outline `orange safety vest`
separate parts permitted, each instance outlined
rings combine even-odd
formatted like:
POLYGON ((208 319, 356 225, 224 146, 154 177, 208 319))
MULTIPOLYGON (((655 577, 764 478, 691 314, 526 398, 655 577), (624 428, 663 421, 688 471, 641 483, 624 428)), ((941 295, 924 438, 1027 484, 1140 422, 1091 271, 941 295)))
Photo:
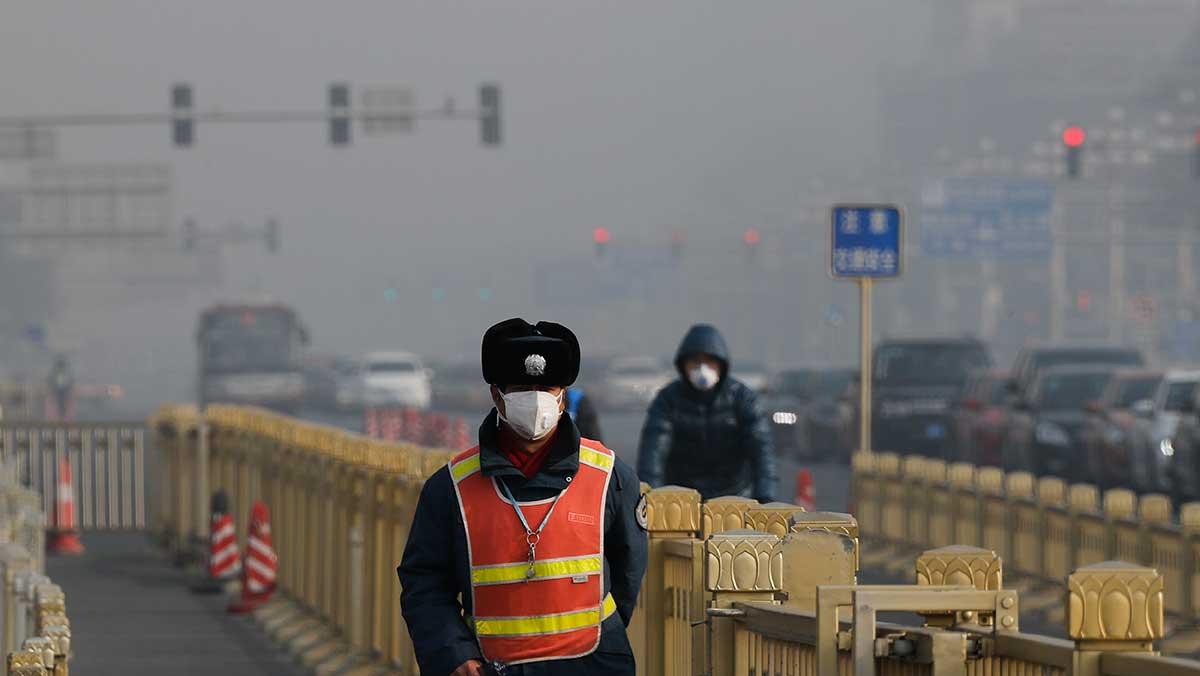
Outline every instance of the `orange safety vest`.
POLYGON ((512 664, 581 657, 592 653, 600 641, 601 623, 617 609, 611 596, 604 593, 603 572, 603 529, 608 486, 614 463, 614 454, 596 441, 581 440, 579 470, 558 498, 517 503, 532 531, 546 522, 537 538, 530 536, 497 481, 481 474, 478 446, 462 453, 448 463, 467 535, 473 615, 469 620, 486 660, 512 664), (536 557, 529 562, 529 540, 536 539, 536 557))

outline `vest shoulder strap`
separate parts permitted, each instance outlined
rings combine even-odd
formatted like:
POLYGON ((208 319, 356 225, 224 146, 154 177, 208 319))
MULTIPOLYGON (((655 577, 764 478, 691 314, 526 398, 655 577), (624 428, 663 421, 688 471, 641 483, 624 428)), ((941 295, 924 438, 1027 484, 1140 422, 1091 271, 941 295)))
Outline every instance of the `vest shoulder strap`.
POLYGON ((611 472, 615 463, 615 456, 613 452, 602 445, 598 443, 589 441, 585 444, 581 443, 580 450, 580 463, 599 469, 606 472, 611 472))
POLYGON ((479 448, 475 447, 453 457, 448 464, 448 468, 452 479, 456 484, 472 474, 480 471, 480 465, 479 448))

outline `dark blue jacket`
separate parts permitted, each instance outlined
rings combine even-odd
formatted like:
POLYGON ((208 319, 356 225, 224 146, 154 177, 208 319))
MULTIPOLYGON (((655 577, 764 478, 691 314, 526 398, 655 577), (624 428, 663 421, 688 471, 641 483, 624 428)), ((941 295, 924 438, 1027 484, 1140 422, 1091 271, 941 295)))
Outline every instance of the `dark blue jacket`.
MULTIPOLYGON (((422 490, 398 573, 402 587, 401 604, 423 676, 446 676, 468 659, 482 659, 474 636, 462 618, 472 612, 466 536, 449 471, 444 467, 427 480, 422 490)), ((605 588, 613 597, 619 610, 603 624, 600 644, 594 654, 578 659, 520 665, 505 670, 505 676, 591 675, 598 674, 634 675, 634 660, 625 629, 633 612, 647 563, 647 536, 635 517, 641 489, 632 468, 617 458, 609 487, 604 524, 605 588)), ((481 473, 505 482, 519 502, 550 498, 566 488, 579 467, 579 434, 569 416, 563 415, 552 447, 540 472, 528 480, 497 449, 496 413, 494 409, 479 428, 481 473)))
POLYGON ((729 376, 729 351, 720 333, 712 325, 696 325, 688 332, 677 351, 675 364, 681 376, 657 394, 648 412, 641 435, 638 459, 638 475, 651 486, 678 485, 696 489, 707 499, 725 495, 741 495, 768 502, 774 499, 776 478, 775 456, 767 418, 755 392, 729 376), (709 354, 721 362, 721 379, 716 387, 708 391, 701 391, 692 386, 683 372, 683 360, 694 354, 709 354))

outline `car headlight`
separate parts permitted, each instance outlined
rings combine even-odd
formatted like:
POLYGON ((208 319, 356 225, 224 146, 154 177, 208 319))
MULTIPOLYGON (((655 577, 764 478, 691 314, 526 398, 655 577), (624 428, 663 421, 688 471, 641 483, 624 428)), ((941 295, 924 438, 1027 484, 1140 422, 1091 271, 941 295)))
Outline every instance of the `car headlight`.
POLYGON ((1062 446, 1067 446, 1071 443, 1069 437, 1064 429, 1060 426, 1056 424, 1047 422, 1040 422, 1035 429, 1035 437, 1037 442, 1045 445, 1062 446))
POLYGON ((1163 438, 1159 444, 1159 449, 1161 454, 1166 457, 1172 457, 1175 453, 1172 440, 1169 438, 1163 438))
POLYGON ((773 413, 772 420, 775 424, 784 425, 795 425, 798 421, 797 413, 780 411, 773 413))

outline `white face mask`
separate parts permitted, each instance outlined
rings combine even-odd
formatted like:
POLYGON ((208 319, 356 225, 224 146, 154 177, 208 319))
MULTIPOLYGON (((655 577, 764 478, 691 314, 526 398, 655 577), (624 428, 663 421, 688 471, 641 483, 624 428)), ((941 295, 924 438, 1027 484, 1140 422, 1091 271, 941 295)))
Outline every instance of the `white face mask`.
POLYGON ((706 364, 701 364, 688 371, 688 379, 695 388, 701 391, 707 391, 716 386, 719 381, 720 375, 718 371, 712 367, 706 364))
POLYGON ((540 440, 554 430, 558 423, 560 416, 561 392, 558 396, 542 391, 519 391, 501 395, 504 402, 504 412, 500 416, 518 436, 528 440, 540 440))

